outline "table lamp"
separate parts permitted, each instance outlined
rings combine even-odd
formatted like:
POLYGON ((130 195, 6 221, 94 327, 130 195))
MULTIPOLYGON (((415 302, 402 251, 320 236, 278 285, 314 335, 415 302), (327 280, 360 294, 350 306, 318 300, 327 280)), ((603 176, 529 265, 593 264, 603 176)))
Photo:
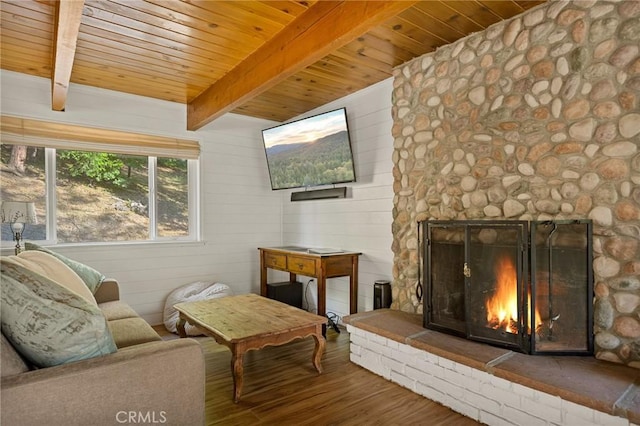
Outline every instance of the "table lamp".
POLYGON ((14 236, 14 240, 16 241, 15 252, 17 256, 21 251, 20 241, 26 224, 36 224, 37 220, 35 207, 35 203, 31 202, 24 202, 2 201, 0 208, 0 216, 1 222, 10 224, 10 227, 14 236))

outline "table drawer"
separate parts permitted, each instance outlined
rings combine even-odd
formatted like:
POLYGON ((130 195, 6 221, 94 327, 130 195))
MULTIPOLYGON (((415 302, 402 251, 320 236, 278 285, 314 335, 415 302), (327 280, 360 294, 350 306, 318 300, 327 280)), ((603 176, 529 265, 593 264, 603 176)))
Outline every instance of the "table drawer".
POLYGON ((303 275, 310 276, 315 276, 316 270, 315 263, 314 259, 305 258, 293 256, 287 256, 287 264, 288 270, 294 273, 299 273, 303 275))
POLYGON ((264 253, 264 260, 266 267, 270 268, 279 269, 285 270, 287 265, 286 256, 282 254, 264 253))
POLYGON ((338 257, 331 257, 326 259, 326 269, 325 273, 327 277, 338 277, 348 275, 350 275, 353 269, 353 263, 351 258, 343 256, 338 257))

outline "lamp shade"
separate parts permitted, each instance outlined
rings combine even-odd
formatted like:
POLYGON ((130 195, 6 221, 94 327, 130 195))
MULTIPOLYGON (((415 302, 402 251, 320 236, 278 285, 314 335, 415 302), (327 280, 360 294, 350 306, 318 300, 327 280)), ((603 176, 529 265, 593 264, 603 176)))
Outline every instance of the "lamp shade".
POLYGON ((31 202, 22 202, 2 201, 0 208, 0 219, 2 223, 17 223, 36 224, 37 222, 35 203, 31 202))

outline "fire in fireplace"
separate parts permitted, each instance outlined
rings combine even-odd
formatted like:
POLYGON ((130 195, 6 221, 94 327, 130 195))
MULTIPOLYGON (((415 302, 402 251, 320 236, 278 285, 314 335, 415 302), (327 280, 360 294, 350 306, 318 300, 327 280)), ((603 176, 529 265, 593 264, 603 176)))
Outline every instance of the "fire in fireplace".
POLYGON ((593 312, 592 223, 587 220, 565 221, 425 221, 420 223, 423 252, 422 281, 425 285, 424 300, 424 327, 528 353, 539 354, 593 354, 593 312))

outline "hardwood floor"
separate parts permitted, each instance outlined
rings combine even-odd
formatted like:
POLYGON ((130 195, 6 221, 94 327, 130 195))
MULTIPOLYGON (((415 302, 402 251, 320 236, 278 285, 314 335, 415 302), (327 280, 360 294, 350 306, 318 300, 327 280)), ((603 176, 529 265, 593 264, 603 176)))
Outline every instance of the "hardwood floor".
MULTIPOLYGON (((280 347, 268 347, 261 350, 248 352, 244 358, 244 386, 240 402, 235 404, 232 398, 233 388, 230 367, 230 351, 210 338, 197 338, 204 350, 206 359, 206 416, 208 425, 398 425, 463 426, 479 424, 451 410, 384 379, 354 364, 349 361, 349 334, 343 329, 339 335, 332 330, 327 331, 326 352, 322 359, 323 373, 318 375, 311 361, 314 344, 312 338, 296 341, 280 347)), ((156 327, 160 333, 165 328, 156 327)))

